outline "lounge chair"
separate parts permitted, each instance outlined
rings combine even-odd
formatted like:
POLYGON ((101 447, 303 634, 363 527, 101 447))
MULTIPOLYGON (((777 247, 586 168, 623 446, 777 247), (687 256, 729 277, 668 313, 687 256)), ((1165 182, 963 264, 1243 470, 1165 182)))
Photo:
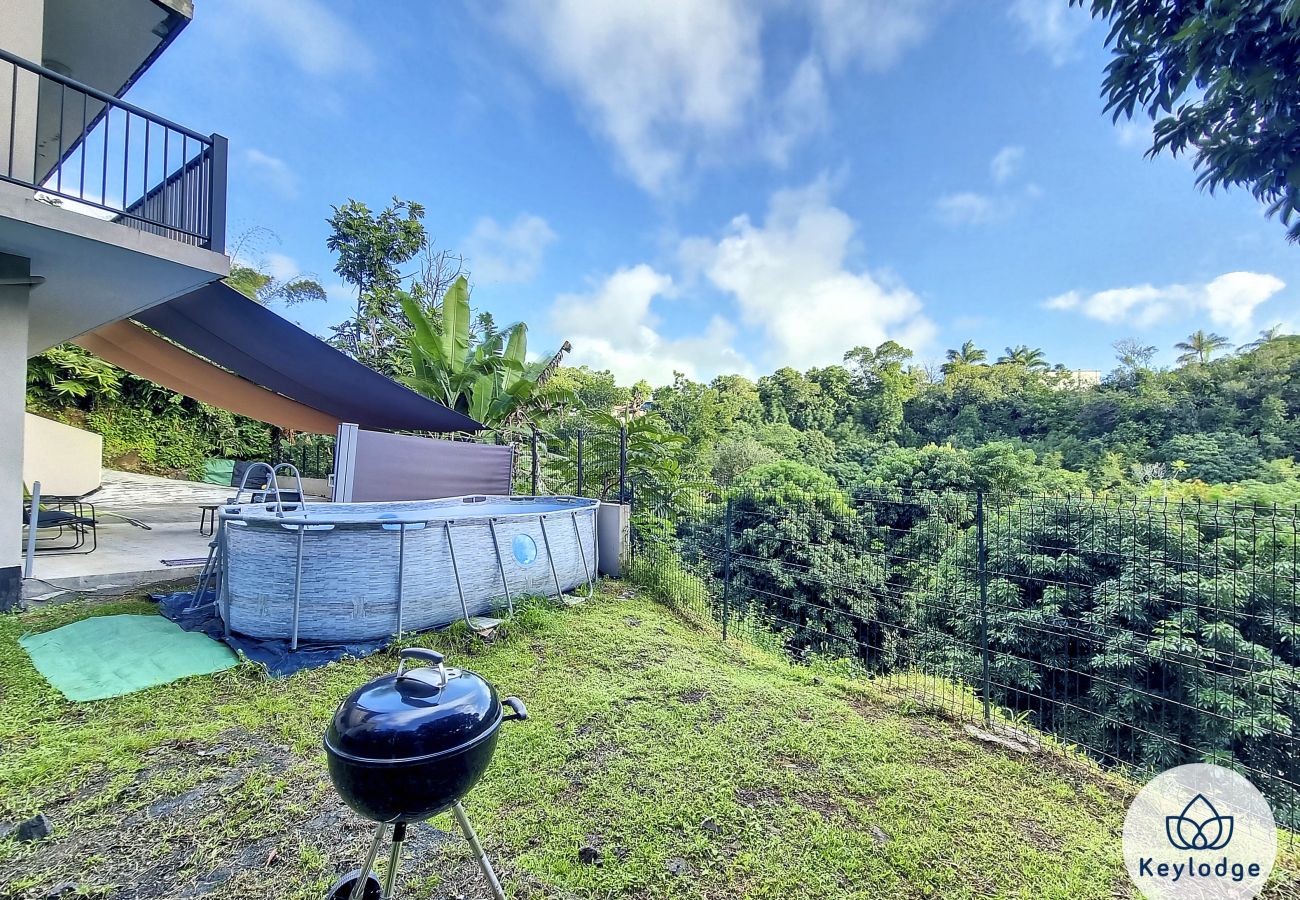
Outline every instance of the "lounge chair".
MULTIPOLYGON (((93 504, 82 499, 58 496, 43 497, 36 520, 37 540, 36 552, 54 554, 87 554, 97 550, 97 528, 98 522, 93 504), (55 534, 42 536, 40 532, 56 531, 55 534), (42 545, 42 541, 55 541, 42 545)), ((31 529, 30 501, 31 496, 24 485, 24 504, 22 510, 22 526, 31 529)))

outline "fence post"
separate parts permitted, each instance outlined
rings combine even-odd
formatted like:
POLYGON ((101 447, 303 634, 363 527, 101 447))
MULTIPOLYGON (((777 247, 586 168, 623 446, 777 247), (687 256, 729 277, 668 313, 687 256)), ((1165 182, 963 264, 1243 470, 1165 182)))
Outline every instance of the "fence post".
POLYGON ((28 534, 24 562, 23 575, 24 579, 32 577, 39 521, 41 497, 41 484, 40 480, 34 480, 32 484, 28 525, 28 534))
POLYGON ((980 623, 982 659, 982 693, 984 721, 987 725, 991 720, 990 703, 990 669, 987 600, 988 575, 987 570, 987 546, 985 530, 985 513, 984 492, 980 489, 976 494, 977 565, 980 608, 980 623))
POLYGON ((577 496, 582 497, 584 488, 584 462, 583 458, 584 444, 584 431, 580 426, 577 430, 576 445, 576 492, 577 496))
POLYGON ((733 500, 729 495, 726 502, 724 522, 724 586, 722 608, 722 638, 725 642, 728 637, 729 614, 730 608, 730 586, 732 570, 732 530, 733 500))
POLYGON ((619 435, 619 503, 628 503, 626 489, 627 467, 627 429, 626 424, 621 424, 619 435))
POLYGON ((630 564, 636 557, 636 539, 637 533, 635 524, 631 522, 632 517, 635 506, 635 479, 629 485, 629 492, 626 502, 628 506, 629 524, 629 532, 628 555, 630 564))
POLYGON ((539 459, 538 434, 536 427, 531 429, 531 492, 532 496, 537 496, 538 492, 540 471, 539 459))

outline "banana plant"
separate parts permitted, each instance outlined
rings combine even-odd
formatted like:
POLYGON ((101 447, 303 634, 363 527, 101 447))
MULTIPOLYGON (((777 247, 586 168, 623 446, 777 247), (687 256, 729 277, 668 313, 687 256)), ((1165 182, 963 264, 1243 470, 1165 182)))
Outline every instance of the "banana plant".
POLYGON ((527 325, 519 321, 477 342, 472 340, 468 281, 462 276, 452 283, 442 299, 439 316, 435 319, 410 295, 403 293, 398 297, 410 327, 407 339, 413 374, 402 380, 415 390, 465 414, 491 429, 508 423, 530 423, 539 414, 574 400, 570 391, 558 386, 547 386, 545 379, 549 365, 546 361, 527 362, 527 325))

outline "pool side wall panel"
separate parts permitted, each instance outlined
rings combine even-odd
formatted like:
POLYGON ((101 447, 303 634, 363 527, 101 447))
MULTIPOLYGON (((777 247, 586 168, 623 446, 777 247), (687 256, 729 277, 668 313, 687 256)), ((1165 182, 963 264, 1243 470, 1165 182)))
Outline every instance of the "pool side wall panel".
MULTIPOLYGON (((531 515, 476 516, 469 504, 455 520, 432 519, 422 525, 406 525, 403 549, 401 526, 373 520, 304 529, 298 635, 302 641, 333 642, 380 638, 398 632, 399 554, 402 558, 401 630, 420 631, 445 625, 465 617, 453 572, 448 533, 454 546, 456 566, 469 616, 489 615, 507 606, 489 520, 494 521, 510 596, 555 595, 557 576, 562 592, 585 586, 598 557, 595 504, 531 515), (548 540, 555 565, 554 575, 545 553, 548 540)), ((258 517, 243 521, 223 515, 227 546, 228 626, 234 631, 263 639, 287 639, 291 636, 299 535, 293 520, 258 517)), ((410 504, 349 504, 350 512, 367 515, 396 514, 408 519, 417 514, 410 504)), ((343 504, 313 506, 308 515, 324 517, 341 511, 343 504)))

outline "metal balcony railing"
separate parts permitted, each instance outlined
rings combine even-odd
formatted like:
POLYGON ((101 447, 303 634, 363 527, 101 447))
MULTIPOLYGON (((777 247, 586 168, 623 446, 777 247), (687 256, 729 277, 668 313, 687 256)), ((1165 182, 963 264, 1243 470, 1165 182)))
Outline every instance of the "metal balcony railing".
POLYGON ((202 135, 101 91, 0 49, 0 180, 37 190, 38 199, 218 252, 225 252, 227 141, 220 135, 202 135))

